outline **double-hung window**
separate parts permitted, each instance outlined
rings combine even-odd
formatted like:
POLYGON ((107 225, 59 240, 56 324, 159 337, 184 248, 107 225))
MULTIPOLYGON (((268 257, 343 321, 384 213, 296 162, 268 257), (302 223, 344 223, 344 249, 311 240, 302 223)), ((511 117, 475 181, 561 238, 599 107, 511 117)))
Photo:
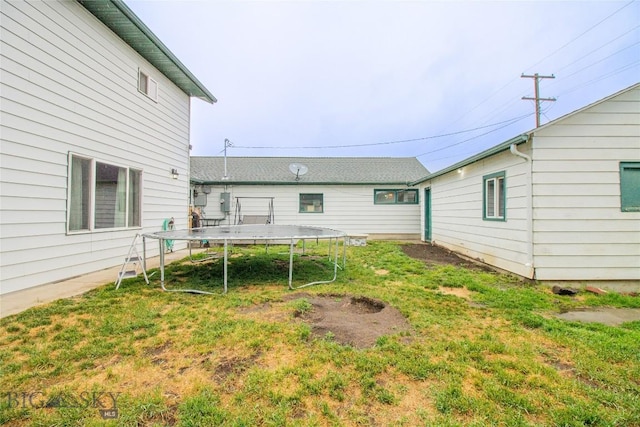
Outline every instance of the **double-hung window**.
POLYGON ((494 173, 483 177, 483 220, 489 220, 506 221, 506 202, 505 179, 505 172, 494 173))
POLYGON ((89 231, 103 229, 132 228, 141 226, 141 201, 142 171, 112 164, 81 156, 70 154, 69 165, 69 181, 67 227, 69 232, 89 231))

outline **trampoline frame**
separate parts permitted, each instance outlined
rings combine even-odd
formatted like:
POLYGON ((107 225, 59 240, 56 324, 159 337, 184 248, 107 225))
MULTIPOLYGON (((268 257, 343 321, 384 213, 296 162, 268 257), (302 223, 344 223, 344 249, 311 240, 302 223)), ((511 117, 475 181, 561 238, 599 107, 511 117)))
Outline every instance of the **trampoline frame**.
POLYGON ((170 292, 183 292, 203 294, 214 294, 210 292, 192 289, 166 289, 165 284, 165 254, 164 247, 165 241, 170 240, 174 241, 179 240, 188 241, 190 247, 191 242, 204 240, 223 244, 223 293, 227 294, 228 268, 228 246, 234 242, 247 241, 289 241, 289 262, 288 285, 289 289, 293 290, 319 284, 333 283, 337 278, 339 246, 340 238, 343 243, 342 268, 346 267, 346 255, 347 233, 329 228, 291 225, 235 225, 211 227, 204 227, 186 230, 173 230, 142 234, 143 240, 143 268, 146 272, 146 238, 157 239, 159 243, 160 257, 160 281, 162 290, 170 292), (322 240, 329 239, 329 261, 332 257, 331 251, 333 246, 334 273, 332 280, 315 281, 296 287, 292 287, 294 249, 296 240, 304 241, 309 239, 322 240))

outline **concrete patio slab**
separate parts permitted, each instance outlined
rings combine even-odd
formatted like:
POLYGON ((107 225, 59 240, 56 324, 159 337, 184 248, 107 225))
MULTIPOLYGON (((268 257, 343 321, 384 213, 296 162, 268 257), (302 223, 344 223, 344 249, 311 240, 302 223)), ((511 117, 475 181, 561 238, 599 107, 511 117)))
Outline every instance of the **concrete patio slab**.
MULTIPOLYGON (((0 318, 19 313, 29 308, 59 299, 80 295, 90 290, 109 283, 115 285, 119 272, 122 266, 118 266, 60 281, 6 294, 0 296, 0 318)), ((188 249, 165 253, 165 260, 167 264, 184 258, 189 255, 188 249)), ((159 256, 147 258, 147 270, 159 267, 159 256)), ((194 254, 205 249, 191 249, 194 254)))
POLYGON ((640 321, 640 309, 624 308, 598 308, 591 310, 587 310, 571 311, 557 315, 558 318, 570 321, 591 322, 601 323, 612 326, 616 326, 626 322, 636 321, 640 321))

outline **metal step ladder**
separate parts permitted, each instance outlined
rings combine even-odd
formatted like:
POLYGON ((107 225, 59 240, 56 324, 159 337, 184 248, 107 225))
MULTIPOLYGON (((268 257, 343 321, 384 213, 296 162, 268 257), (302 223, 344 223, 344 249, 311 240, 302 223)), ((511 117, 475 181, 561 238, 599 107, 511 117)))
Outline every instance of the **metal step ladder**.
POLYGON ((137 241, 141 236, 140 234, 136 234, 130 247, 126 258, 118 274, 116 285, 116 290, 118 289, 123 279, 130 278, 138 276, 138 266, 140 265, 146 284, 149 284, 149 280, 145 270, 145 266, 143 262, 143 258, 139 255, 137 248, 137 241))

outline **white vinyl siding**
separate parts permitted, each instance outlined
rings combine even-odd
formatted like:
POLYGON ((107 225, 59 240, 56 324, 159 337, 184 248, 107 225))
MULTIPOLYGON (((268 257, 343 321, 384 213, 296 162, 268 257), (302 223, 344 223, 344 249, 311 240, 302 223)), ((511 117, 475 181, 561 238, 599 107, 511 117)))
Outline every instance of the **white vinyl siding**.
MULTIPOLYGON (((297 184, 295 185, 233 185, 228 190, 231 194, 231 214, 222 224, 233 224, 237 197, 248 197, 241 201, 243 215, 268 215, 268 200, 257 197, 273 197, 275 224, 309 225, 338 229, 351 234, 368 234, 373 237, 384 238, 398 236, 402 238, 420 238, 420 227, 419 204, 397 205, 375 205, 372 197, 373 187, 368 185, 311 185, 297 184), (323 214, 312 214, 300 211, 300 194, 322 194, 323 214)), ((204 211, 207 218, 222 218, 219 201, 224 188, 212 185, 212 191, 208 196, 208 203, 204 211)))
MULTIPOLYGON (((524 276, 529 274, 530 266, 527 225, 527 183, 528 163, 506 151, 499 154, 464 167, 459 172, 453 171, 424 184, 431 187, 431 216, 432 242, 475 259, 524 276), (488 177, 506 176, 505 202, 509 212, 507 220, 495 221, 484 220, 485 201, 483 195, 483 188, 488 177)), ((529 150, 525 143, 517 147, 521 151, 529 150)))
POLYGON ((489 264, 524 276, 546 281, 640 281, 640 212, 625 212, 626 203, 634 204, 636 182, 633 176, 625 177, 625 164, 632 168, 640 163, 640 84, 541 127, 531 135, 528 142, 517 146, 519 152, 529 157, 531 161, 516 156, 507 150, 484 158, 459 169, 422 183, 422 189, 429 187, 431 195, 431 226, 432 242, 489 264), (493 206, 489 216, 500 211, 495 198, 483 199, 482 192, 494 192, 496 187, 487 187, 487 181, 502 171, 505 177, 505 221, 483 221, 480 212, 488 203, 493 206))
POLYGON ((535 133, 533 159, 534 257, 537 278, 541 280, 640 280, 640 212, 624 212, 621 208, 621 163, 640 160, 640 89, 636 88, 579 112, 535 133))
POLYGON ((138 196, 144 213, 142 227, 157 231, 165 218, 176 217, 177 227, 185 228, 187 224, 190 99, 78 3, 57 2, 2 2, 0 25, 2 32, 0 69, 1 73, 2 145, 0 168, 2 219, 0 226, 0 266, 2 270, 2 294, 91 272, 121 264, 136 230, 108 229, 100 233, 67 234, 68 153, 73 152, 114 165, 124 165, 135 170, 144 170, 144 192, 138 196), (159 83, 161 103, 150 102, 138 93, 138 69, 141 65, 153 72, 159 83), (181 171, 180 179, 174 181, 169 173, 173 167, 181 171))

